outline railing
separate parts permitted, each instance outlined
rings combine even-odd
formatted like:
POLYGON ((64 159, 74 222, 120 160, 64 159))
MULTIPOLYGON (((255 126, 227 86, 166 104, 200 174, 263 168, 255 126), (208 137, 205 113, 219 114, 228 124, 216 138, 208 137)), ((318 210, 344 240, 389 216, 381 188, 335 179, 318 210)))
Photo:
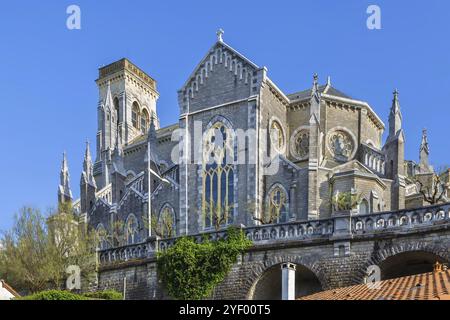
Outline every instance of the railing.
POLYGON ((450 222, 450 204, 446 204, 444 205, 440 205, 427 207, 416 209, 404 210, 392 212, 375 213, 359 216, 352 216, 352 233, 357 234, 372 233, 393 230, 398 230, 425 227, 437 224, 450 222))
POLYGON ((100 190, 96 193, 96 198, 98 198, 103 199, 106 203, 110 204, 112 201, 112 184, 109 184, 102 189, 100 190))
MULTIPOLYGON (((373 234, 394 231, 410 231, 450 223, 450 204, 439 205, 408 210, 402 210, 393 212, 371 213, 373 214, 334 217, 320 220, 300 221, 278 224, 249 227, 243 227, 244 235, 252 241, 255 246, 270 244, 274 244, 285 241, 298 241, 325 240, 344 235, 353 236, 368 234, 373 234)), ((119 263, 146 259, 155 257, 156 251, 163 251, 174 245, 178 237, 163 239, 152 237, 141 243, 98 251, 99 261, 102 266, 119 263)), ((211 231, 190 236, 200 243, 206 238, 213 241, 227 238, 227 233, 225 229, 220 231, 211 231)))
POLYGON ((256 244, 270 241, 291 240, 304 240, 316 238, 326 238, 333 234, 334 230, 334 222, 332 218, 330 219, 305 221, 297 222, 293 222, 281 224, 267 225, 246 228, 244 231, 246 236, 256 244))
POLYGON ((114 248, 99 251, 98 253, 99 261, 100 265, 105 265, 135 260, 139 260, 153 257, 156 251, 154 246, 156 245, 155 241, 148 241, 143 243, 135 244, 114 248))

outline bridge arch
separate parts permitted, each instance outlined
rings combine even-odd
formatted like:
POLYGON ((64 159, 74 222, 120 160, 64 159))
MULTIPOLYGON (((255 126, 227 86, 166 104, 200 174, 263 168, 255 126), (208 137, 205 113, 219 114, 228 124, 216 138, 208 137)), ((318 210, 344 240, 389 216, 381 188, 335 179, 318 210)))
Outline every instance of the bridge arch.
POLYGON ((276 256, 268 259, 254 267, 252 272, 247 282, 247 286, 246 290, 247 294, 246 298, 249 300, 281 300, 281 285, 282 279, 281 264, 290 262, 296 265, 296 297, 300 297, 321 291, 327 288, 327 282, 319 268, 317 263, 313 263, 306 259, 296 256, 276 256))
POLYGON ((363 282, 366 275, 367 268, 371 265, 377 265, 381 270, 381 280, 391 279, 411 275, 431 272, 433 269, 433 264, 437 262, 444 263, 450 263, 450 258, 449 249, 443 246, 430 244, 422 242, 413 242, 415 243, 391 245, 385 248, 376 251, 370 260, 365 266, 361 273, 362 276, 359 283, 363 282))

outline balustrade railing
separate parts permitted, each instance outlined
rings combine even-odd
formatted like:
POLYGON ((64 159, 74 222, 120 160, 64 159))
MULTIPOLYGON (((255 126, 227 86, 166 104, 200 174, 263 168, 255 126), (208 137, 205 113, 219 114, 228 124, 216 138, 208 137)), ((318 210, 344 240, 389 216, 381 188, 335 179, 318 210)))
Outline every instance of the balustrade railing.
MULTIPOLYGON (((450 202, 449 204, 426 207, 416 209, 348 216, 347 227, 345 232, 349 235, 360 235, 380 232, 399 231, 450 223, 450 202)), ((280 224, 264 225, 243 228, 244 235, 252 241, 255 246, 285 241, 308 241, 318 239, 331 239, 337 232, 342 234, 342 229, 337 229, 336 222, 343 217, 333 217, 327 219, 304 221, 298 221, 280 224)), ((116 263, 153 258, 157 251, 163 251, 171 247, 176 241, 178 237, 163 239, 155 237, 146 240, 146 242, 114 248, 98 251, 100 265, 104 266, 116 263)), ((207 238, 213 241, 226 238, 227 234, 226 230, 220 230, 191 235, 198 243, 207 238)))
POLYGON ((392 212, 373 213, 359 216, 360 215, 352 216, 352 232, 355 234, 360 234, 393 230, 426 227, 435 224, 446 223, 450 222, 450 204, 443 205, 432 206, 416 209, 404 210, 392 212))

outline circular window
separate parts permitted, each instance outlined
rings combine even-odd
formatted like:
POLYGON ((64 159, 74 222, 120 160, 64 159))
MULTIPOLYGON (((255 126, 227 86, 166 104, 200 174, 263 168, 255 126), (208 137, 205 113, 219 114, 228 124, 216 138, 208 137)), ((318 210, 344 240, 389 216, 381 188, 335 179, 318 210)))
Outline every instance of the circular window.
POLYGON ((327 141, 327 145, 334 158, 338 161, 348 161, 353 157, 355 149, 355 145, 354 140, 349 132, 339 129, 338 129, 329 133, 327 141))
POLYGON ((306 129, 302 129, 295 133, 293 139, 291 143, 291 152, 293 156, 299 160, 303 160, 309 157, 309 131, 306 129))

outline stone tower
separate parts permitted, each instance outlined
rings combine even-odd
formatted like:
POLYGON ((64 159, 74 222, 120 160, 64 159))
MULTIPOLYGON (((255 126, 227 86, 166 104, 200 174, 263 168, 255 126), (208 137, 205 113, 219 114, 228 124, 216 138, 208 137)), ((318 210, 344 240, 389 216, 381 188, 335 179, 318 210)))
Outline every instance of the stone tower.
POLYGON ((391 210, 397 210, 404 209, 405 205, 405 185, 404 152, 405 136, 402 127, 402 116, 398 97, 399 91, 395 90, 389 118, 389 134, 384 149, 386 157, 386 177, 393 180, 391 202, 391 210))
POLYGON ((153 79, 127 59, 122 59, 99 69, 99 77, 96 81, 99 91, 97 144, 94 171, 95 180, 99 189, 109 185, 112 171, 112 157, 116 145, 125 146, 141 136, 146 135, 150 125, 150 118, 155 118, 156 125, 159 129, 159 123, 156 112, 156 104, 159 94, 156 89, 156 83, 153 79))

